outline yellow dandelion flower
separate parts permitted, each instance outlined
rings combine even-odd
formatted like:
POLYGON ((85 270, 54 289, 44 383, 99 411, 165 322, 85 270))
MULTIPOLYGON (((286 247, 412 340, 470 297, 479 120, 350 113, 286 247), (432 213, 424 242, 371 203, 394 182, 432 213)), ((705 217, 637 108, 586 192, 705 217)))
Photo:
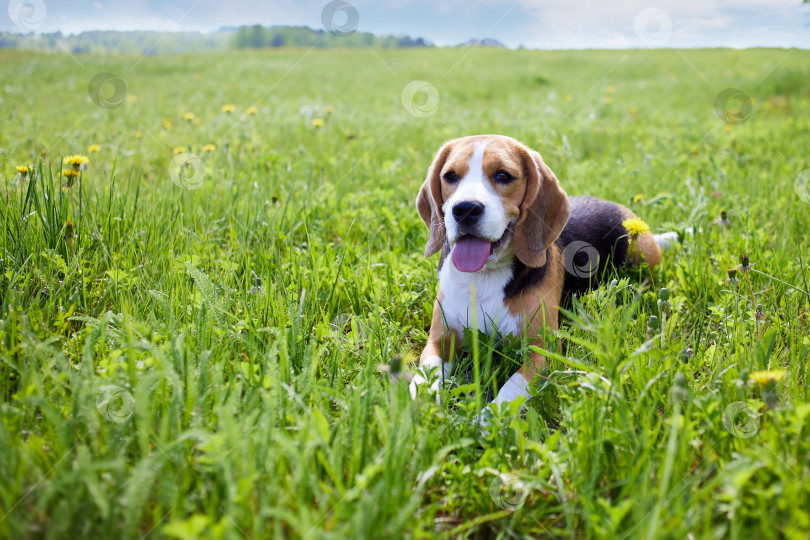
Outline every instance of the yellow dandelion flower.
POLYGON ((129 103, 133 103, 138 101, 138 100, 137 96, 133 94, 129 94, 126 99, 127 102, 129 103))
POLYGON ((73 168, 69 169, 67 169, 62 171, 62 175, 71 180, 79 176, 79 171, 73 168))
POLYGON ((613 86, 609 86, 606 88, 606 92, 609 94, 611 94, 615 93, 615 89, 613 86))
POLYGON ((91 144, 88 148, 88 152, 93 153, 98 152, 101 150, 101 146, 97 144, 91 144))
POLYGON ((770 381, 779 382, 783 378, 785 374, 785 370, 765 370, 753 372, 749 375, 749 379, 760 385, 767 385, 770 381))
POLYGON ((571 94, 567 94, 564 96, 564 100, 569 102, 572 101, 573 101, 573 97, 571 94))
POLYGON ((196 117, 193 121, 193 123, 196 127, 197 126, 201 125, 201 119, 197 118, 196 117))
POLYGON ((136 131, 134 135, 135 138, 137 139, 141 139, 143 135, 142 132, 138 131, 136 131))
POLYGON ((182 118, 185 120, 190 121, 194 120, 195 116, 194 113, 190 112, 187 112, 182 114, 182 118))
POLYGON ((187 149, 185 146, 181 146, 173 148, 172 153, 176 155, 179 154, 184 153, 188 150, 187 149))
POLYGON ((89 157, 79 154, 64 157, 62 161, 66 164, 69 164, 73 166, 73 168, 79 168, 88 164, 89 164, 89 157))
POLYGON ((631 107, 630 112, 630 113, 634 115, 638 113, 638 108, 634 106, 635 107, 631 107))
POLYGON ((30 170, 29 166, 25 165, 17 165, 16 168, 17 172, 24 176, 28 174, 30 170))
POLYGON ((258 114, 258 108, 254 106, 251 106, 246 110, 247 114, 251 115, 255 115, 258 114))
POLYGON ((650 231, 649 225, 638 217, 634 217, 623 221, 622 226, 627 230, 630 237, 634 239, 640 235, 646 233, 650 231))
POLYGON ((230 113, 234 111, 235 110, 235 106, 231 104, 226 104, 222 106, 221 111, 225 113, 230 113))
POLYGON ((210 152, 215 150, 216 148, 217 147, 213 144, 206 144, 202 146, 202 150, 206 152, 210 152))
POLYGON ((316 118, 312 120, 312 126, 317 127, 322 127, 324 124, 324 120, 320 118, 316 118))
POLYGON ((46 154, 47 156, 47 149, 44 149, 44 147, 41 151, 41 155, 45 156, 46 154))
POLYGON ((163 119, 162 122, 164 129, 168 131, 172 129, 172 123, 170 119, 163 119))
POLYGON ((733 131, 733 129, 732 125, 727 123, 724 127, 724 131, 729 132, 733 131))
POLYGON ((604 103, 609 105, 610 104, 614 103, 613 102, 612 98, 608 97, 607 96, 604 100, 604 103))
POLYGON ((636 194, 632 199, 634 203, 638 203, 644 200, 644 194, 636 194))
POLYGON ((327 106, 325 109, 326 113, 329 114, 333 113, 334 111, 334 107, 330 106, 327 106))

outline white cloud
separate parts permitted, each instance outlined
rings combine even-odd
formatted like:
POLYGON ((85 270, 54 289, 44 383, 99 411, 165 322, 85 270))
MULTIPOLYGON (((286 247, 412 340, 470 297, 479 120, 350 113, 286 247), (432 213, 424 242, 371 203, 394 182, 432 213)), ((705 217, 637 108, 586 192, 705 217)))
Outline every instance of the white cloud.
POLYGON ((653 9, 665 13, 672 24, 668 39, 656 44, 667 46, 705 46, 713 41, 718 45, 723 45, 721 36, 727 36, 731 45, 751 34, 747 31, 756 24, 761 28, 764 17, 781 19, 780 30, 795 29, 797 23, 802 24, 802 9, 800 0, 660 0, 655 3, 639 0, 600 1, 592 0, 524 0, 523 5, 533 18, 530 27, 533 39, 529 44, 537 46, 569 47, 597 46, 612 47, 649 46, 649 40, 634 30, 634 21, 641 12, 653 9), (615 37, 618 32, 628 38, 628 42, 623 42, 615 37))
POLYGON ((628 48, 633 45, 629 39, 621 32, 613 32, 606 40, 606 46, 612 48, 628 48))
POLYGON ((181 31, 182 27, 178 23, 171 19, 158 17, 153 17, 149 19, 149 28, 153 30, 162 31, 164 32, 181 31))
POLYGON ((687 29, 694 30, 710 29, 727 28, 731 26, 732 18, 729 16, 709 16, 705 17, 695 17, 685 18, 679 21, 680 25, 687 29))

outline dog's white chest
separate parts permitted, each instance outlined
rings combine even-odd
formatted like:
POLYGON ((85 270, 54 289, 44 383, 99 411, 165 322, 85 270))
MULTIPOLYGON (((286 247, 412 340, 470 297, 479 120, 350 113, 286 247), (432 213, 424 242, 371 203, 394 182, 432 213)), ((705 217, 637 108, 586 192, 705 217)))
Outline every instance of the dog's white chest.
POLYGON ((486 268, 474 273, 459 272, 448 257, 444 262, 439 273, 439 289, 442 297, 441 304, 443 315, 448 326, 459 334, 463 334, 463 328, 472 328, 475 322, 479 330, 489 334, 496 330, 503 335, 510 334, 520 335, 519 317, 512 314, 504 302, 504 288, 512 278, 512 269, 510 264, 501 264, 491 268, 486 268), (474 318, 472 291, 475 287, 475 304, 478 308, 474 318))

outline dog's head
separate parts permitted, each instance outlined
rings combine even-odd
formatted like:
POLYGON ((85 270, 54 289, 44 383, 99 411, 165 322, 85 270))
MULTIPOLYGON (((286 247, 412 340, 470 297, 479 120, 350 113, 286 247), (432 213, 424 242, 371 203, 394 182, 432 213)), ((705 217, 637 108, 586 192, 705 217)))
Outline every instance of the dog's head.
POLYGON ((430 232, 424 255, 431 256, 449 242, 453 264, 463 272, 477 272, 488 262, 497 261, 509 245, 513 245, 515 254, 522 263, 530 267, 540 267, 546 263, 546 249, 556 240, 566 223, 570 212, 567 196, 554 174, 542 160, 539 154, 512 138, 495 135, 483 135, 451 140, 442 146, 429 169, 416 201, 418 210, 430 232))

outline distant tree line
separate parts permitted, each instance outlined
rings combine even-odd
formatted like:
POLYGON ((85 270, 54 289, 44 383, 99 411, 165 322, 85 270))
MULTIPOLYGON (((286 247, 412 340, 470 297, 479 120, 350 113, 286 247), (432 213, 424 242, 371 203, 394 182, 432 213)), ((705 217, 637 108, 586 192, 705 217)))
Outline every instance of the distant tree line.
POLYGON ((221 51, 232 48, 325 47, 358 47, 367 46, 375 48, 428 47, 433 45, 421 38, 379 36, 366 32, 357 32, 342 37, 322 30, 316 30, 306 27, 277 26, 268 28, 258 25, 236 28, 224 28, 211 33, 191 32, 126 31, 87 31, 76 34, 64 34, 60 32, 37 34, 32 32, 25 34, 0 32, 0 48, 56 52, 68 51, 73 54, 131 54, 150 55, 221 51))
POLYGON ((308 47, 357 47, 366 46, 378 48, 428 47, 433 45, 422 38, 412 38, 408 36, 379 36, 366 32, 357 32, 346 35, 337 35, 321 30, 316 30, 303 26, 284 26, 266 27, 258 25, 238 27, 234 41, 235 46, 240 49, 251 48, 308 47))
POLYGON ((6 48, 52 52, 68 51, 73 54, 89 53, 94 54, 139 54, 143 55, 172 54, 225 50, 232 45, 233 32, 218 31, 210 33, 187 32, 129 31, 86 31, 78 34, 64 34, 60 32, 37 34, 32 33, 20 34, 5 32, 0 33, 0 48, 6 48))

